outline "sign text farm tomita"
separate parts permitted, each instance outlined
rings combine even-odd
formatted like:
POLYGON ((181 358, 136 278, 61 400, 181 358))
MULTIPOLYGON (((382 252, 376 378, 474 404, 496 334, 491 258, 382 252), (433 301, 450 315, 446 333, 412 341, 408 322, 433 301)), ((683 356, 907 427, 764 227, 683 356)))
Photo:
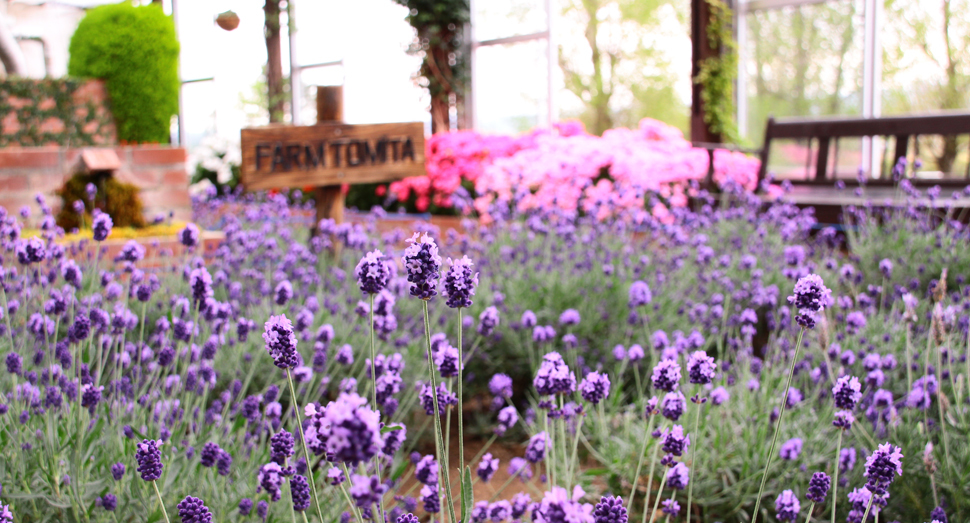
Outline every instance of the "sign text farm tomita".
POLYGON ((321 124, 310 126, 277 126, 243 129, 241 133, 242 158, 241 177, 247 189, 291 188, 340 184, 378 183, 424 174, 424 126, 420 122, 365 125, 321 124))

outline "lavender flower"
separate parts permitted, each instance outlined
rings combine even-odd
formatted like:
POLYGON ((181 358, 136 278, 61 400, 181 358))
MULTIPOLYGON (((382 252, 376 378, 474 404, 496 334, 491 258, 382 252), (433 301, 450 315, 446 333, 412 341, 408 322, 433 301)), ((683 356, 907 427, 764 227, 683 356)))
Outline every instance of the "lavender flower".
POLYGON ((854 423, 855 419, 852 413, 846 410, 842 410, 835 413, 833 421, 833 426, 837 427, 845 431, 850 430, 853 423, 854 423))
POLYGON ((296 337, 294 333, 292 323, 283 315, 271 317, 265 324, 265 331, 263 335, 265 346, 277 367, 283 369, 293 368, 297 366, 296 337))
POLYGON ((195 305, 201 309, 204 308, 206 301, 213 296, 212 280, 211 276, 204 266, 191 271, 189 278, 189 285, 192 290, 192 298, 195 305))
POLYGON ((629 292, 629 299, 628 304, 631 309, 649 304, 652 300, 652 296, 650 288, 645 282, 637 280, 632 283, 629 292))
POLYGON ((795 521, 800 510, 800 504, 797 498, 791 490, 784 490, 776 499, 775 504, 776 516, 779 521, 795 521))
POLYGON ((492 395, 496 397, 509 398, 513 395, 512 380, 508 375, 501 373, 495 373, 489 381, 489 389, 492 395))
POLYGON ((238 507, 240 516, 244 517, 249 515, 253 507, 253 503, 252 499, 248 498, 243 498, 239 503, 238 507))
POLYGON ((566 394, 574 392, 576 388, 576 381, 574 373, 570 370, 558 352, 551 352, 545 355, 533 383, 537 393, 541 395, 545 395, 566 394))
POLYGON ((594 523, 627 523, 628 519, 627 511, 623 504, 622 497, 605 496, 594 506, 592 514, 594 523))
POLYGON ((116 510, 117 506, 117 497, 113 494, 107 492, 100 500, 101 505, 104 509, 108 511, 112 511, 116 510))
POLYGON ((836 407, 840 409, 850 410, 854 409, 861 396, 861 385, 858 379, 853 376, 841 376, 832 389, 832 392, 836 407))
POLYGON ((432 238, 425 233, 420 235, 416 232, 412 237, 406 241, 410 244, 405 251, 403 259, 407 272, 407 278, 410 283, 410 295, 425 300, 429 300, 437 294, 437 286, 440 273, 441 261, 437 246, 432 238))
POLYGON ((677 490, 682 490, 687 487, 689 480, 689 469, 684 463, 678 462, 671 468, 669 470, 667 474, 667 485, 677 490))
POLYGON ((548 444, 548 437, 546 432, 540 432, 530 438, 529 442, 525 451, 525 456, 526 460, 532 463, 537 463, 543 460, 545 456, 546 448, 548 444))
POLYGON ((686 400, 682 393, 678 392, 669 392, 664 397, 661 406, 661 412, 663 416, 673 421, 677 421, 683 414, 686 404, 686 400))
POLYGON ((415 471, 415 478, 422 483, 426 485, 434 486, 438 484, 438 465, 434 457, 430 455, 426 455, 417 463, 415 471))
POLYGON ((801 438, 793 438, 783 443, 780 449, 780 458, 786 460, 793 460, 797 459, 801 452, 803 447, 803 442, 801 438))
POLYGON ((815 323, 815 317, 831 300, 831 291, 825 286, 821 277, 816 274, 811 274, 801 278, 796 282, 793 295, 788 298, 789 303, 794 304, 799 311, 797 321, 803 328, 813 328, 815 323))
POLYGON ((667 392, 673 392, 678 388, 681 377, 681 369, 676 361, 667 359, 660 362, 654 367, 652 378, 653 385, 656 389, 667 392))
POLYGON ((212 516, 202 500, 191 496, 186 496, 177 506, 178 513, 182 523, 210 523, 212 520, 212 516))
POLYGON ((722 386, 720 386, 711 391, 710 396, 713 405, 721 405, 729 400, 730 396, 727 390, 722 386))
POLYGON ((354 393, 340 393, 336 400, 329 403, 325 409, 319 410, 312 404, 306 406, 306 414, 311 423, 304 433, 308 446, 319 448, 318 454, 325 450, 334 457, 330 461, 344 462, 352 465, 369 460, 379 452, 383 445, 380 429, 379 413, 370 409, 367 405, 367 400, 354 393))
POLYGON ((563 487, 555 486, 545 493, 543 498, 533 510, 533 520, 537 523, 594 523, 593 506, 589 504, 581 504, 578 500, 585 494, 577 485, 571 497, 563 487))
POLYGON ((678 515, 681 507, 675 499, 671 498, 662 501, 661 504, 662 508, 662 512, 672 518, 676 518, 678 515))
POLYGON ((498 309, 494 306, 488 306, 479 316, 479 323, 477 329, 482 336, 490 336, 499 324, 500 320, 498 309))
POLYGON ((153 481, 158 479, 161 475, 163 467, 161 460, 161 453, 159 447, 160 442, 146 439, 138 444, 135 457, 138 464, 137 470, 140 474, 142 479, 146 481, 153 481))
POLYGON ((608 376, 604 373, 594 372, 589 373, 579 384, 579 389, 582 396, 585 400, 593 404, 597 404, 609 395, 611 383, 608 376))
POLYGON ((444 295, 447 296, 447 306, 451 308, 469 308, 473 303, 472 298, 475 294, 476 288, 478 285, 478 273, 472 273, 473 262, 467 256, 463 256, 460 260, 455 261, 450 258, 447 261, 450 267, 446 273, 444 279, 444 295))
POLYGON ((423 509, 430 514, 435 514, 440 512, 441 508, 438 488, 433 488, 425 484, 420 491, 420 496, 423 503, 423 509))
POLYGON ((367 253, 361 259, 356 267, 355 272, 359 289, 364 293, 375 295, 386 287, 390 279, 391 274, 388 266, 384 259, 384 254, 379 250, 375 250, 367 253))
POLYGON ((864 476, 868 478, 866 488, 877 496, 884 496, 887 492, 896 475, 902 475, 902 466, 901 461, 903 457, 900 447, 885 443, 880 445, 866 460, 866 469, 864 476))
POLYGON ((661 438, 662 450, 666 453, 676 456, 682 456, 684 452, 690 444, 690 436, 684 434, 682 425, 675 425, 669 430, 665 429, 661 438))
POLYGON ((477 469, 477 474, 483 482, 489 482, 499 468, 499 459, 493 457, 492 453, 487 453, 482 457, 477 469))
POLYGON ((311 499, 310 487, 306 477, 296 474, 290 479, 291 493, 294 511, 302 512, 309 508, 311 499))
POLYGON ((110 217, 107 213, 99 212, 94 213, 92 227, 93 239, 98 242, 102 242, 110 235, 113 225, 112 219, 110 217))
POLYGON ((178 233, 178 239, 182 245, 188 248, 193 248, 198 245, 200 237, 200 230, 194 223, 188 223, 185 228, 178 233))
POLYGON ((284 472, 281 466, 273 461, 262 466, 259 470, 257 476, 257 482, 260 488, 266 491, 273 502, 278 501, 282 496, 282 492, 281 487, 284 480, 284 472))
POLYGON ((827 493, 831 486, 831 479, 825 472, 815 472, 810 480, 806 497, 809 500, 815 503, 820 504, 824 502, 827 493))
POLYGON ((287 280, 283 280, 277 284, 274 290, 275 299, 275 303, 280 306, 285 305, 293 296, 293 291, 292 284, 287 280))
POLYGON ((561 313, 559 320, 560 325, 567 326, 576 325, 580 323, 581 319, 580 315, 578 311, 574 309, 567 309, 561 313))
POLYGON ((714 358, 709 356, 703 351, 695 351, 690 356, 687 363, 689 379, 690 383, 705 385, 711 383, 715 376, 716 366, 714 358))
POLYGON ((126 467, 124 463, 119 462, 111 465, 111 470, 112 476, 115 481, 121 480, 125 473, 126 467))

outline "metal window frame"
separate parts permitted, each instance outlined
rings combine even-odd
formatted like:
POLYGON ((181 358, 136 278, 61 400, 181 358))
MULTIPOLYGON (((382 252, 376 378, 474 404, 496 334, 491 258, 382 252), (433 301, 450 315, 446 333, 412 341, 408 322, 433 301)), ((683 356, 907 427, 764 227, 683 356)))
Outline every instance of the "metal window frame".
POLYGON ((547 102, 546 125, 551 125, 556 119, 556 108, 554 77, 555 69, 558 65, 558 60, 553 19, 553 10, 556 0, 545 0, 546 30, 533 33, 483 40, 477 40, 475 36, 475 12, 476 0, 470 0, 470 22, 466 28, 470 43, 470 85, 466 95, 465 119, 467 128, 474 129, 477 123, 476 115, 477 111, 477 50, 482 47, 513 44, 542 40, 547 40, 547 102))

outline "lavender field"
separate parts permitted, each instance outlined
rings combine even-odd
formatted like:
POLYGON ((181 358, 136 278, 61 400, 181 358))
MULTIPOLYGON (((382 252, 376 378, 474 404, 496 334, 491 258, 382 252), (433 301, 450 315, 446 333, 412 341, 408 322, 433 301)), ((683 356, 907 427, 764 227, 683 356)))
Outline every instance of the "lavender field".
MULTIPOLYGON (((492 207, 488 226, 466 219, 463 231, 442 231, 422 222, 391 232, 377 232, 384 211, 371 212, 365 224, 310 223, 306 207, 279 195, 211 196, 195 201, 195 221, 177 235, 186 252, 146 258, 144 245, 131 240, 116 257, 102 255, 112 226, 107 214, 94 215, 93 240, 67 243, 50 214, 30 217, 5 209, 0 226, 0 357, 0 522, 389 521, 592 523, 810 521, 970 521, 970 238, 964 217, 945 207, 849 208, 844 229, 818 226, 812 213, 779 200, 769 204, 739 188, 717 195, 698 192, 694 208, 673 208, 662 220, 645 213, 532 211, 522 216, 492 207), (220 230, 225 236, 215 251, 205 254, 199 229, 220 230)), ((926 196, 903 184, 912 202, 926 196)))

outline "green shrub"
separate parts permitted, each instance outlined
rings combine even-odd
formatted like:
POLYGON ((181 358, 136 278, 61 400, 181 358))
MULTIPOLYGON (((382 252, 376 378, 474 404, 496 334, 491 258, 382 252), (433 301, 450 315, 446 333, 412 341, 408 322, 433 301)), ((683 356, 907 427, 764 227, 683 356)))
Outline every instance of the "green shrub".
POLYGON ((141 228, 146 226, 143 215, 143 207, 139 194, 139 189, 134 185, 118 181, 112 177, 94 174, 84 174, 78 173, 71 177, 57 193, 63 200, 63 205, 56 217, 57 224, 67 231, 84 226, 90 228, 92 223, 91 204, 87 197, 86 188, 89 183, 93 183, 99 188, 93 205, 110 216, 115 227, 126 227, 141 228), (86 208, 83 225, 80 221, 80 215, 74 211, 72 204, 78 200, 86 202, 86 208))
POLYGON ((119 140, 123 142, 150 143, 168 142, 171 118, 178 110, 179 81, 178 66, 179 45, 176 38, 173 20, 156 5, 136 7, 128 2, 98 7, 89 11, 81 21, 70 42, 68 71, 70 75, 105 79, 116 123, 119 140))

